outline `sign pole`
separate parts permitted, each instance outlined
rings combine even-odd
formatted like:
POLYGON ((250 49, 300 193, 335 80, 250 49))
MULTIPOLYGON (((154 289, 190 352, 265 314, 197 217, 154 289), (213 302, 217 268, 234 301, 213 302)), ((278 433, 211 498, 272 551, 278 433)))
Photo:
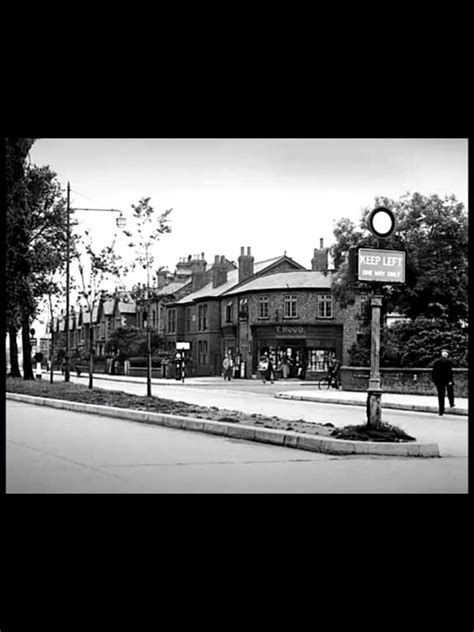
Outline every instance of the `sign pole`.
POLYGON ((367 401, 367 426, 374 428, 382 424, 381 398, 382 394, 380 370, 380 323, 381 319, 382 295, 380 282, 391 283, 396 282, 403 283, 405 279, 405 253, 401 251, 381 250, 380 241, 389 238, 395 230, 396 222, 394 212, 384 207, 377 207, 369 215, 367 220, 368 228, 377 241, 377 248, 372 251, 368 249, 358 249, 358 280, 375 282, 371 305, 371 362, 367 401))
POLYGON ((382 393, 380 371, 380 321, 382 301, 382 296, 378 293, 380 290, 376 289, 372 298, 371 303, 371 367, 368 390, 367 405, 367 425, 370 427, 378 427, 381 423, 381 399, 382 393))

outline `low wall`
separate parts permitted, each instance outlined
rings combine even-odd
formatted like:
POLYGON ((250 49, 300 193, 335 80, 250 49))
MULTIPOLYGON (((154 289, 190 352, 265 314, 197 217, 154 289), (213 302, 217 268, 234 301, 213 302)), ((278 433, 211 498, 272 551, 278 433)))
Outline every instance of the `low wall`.
MULTIPOLYGON (((436 395, 436 389, 432 380, 432 368, 381 368, 381 384, 384 391, 395 393, 430 395, 436 395)), ((367 390, 370 371, 368 367, 355 367, 343 366, 341 369, 341 381, 343 390, 356 391, 363 391, 367 390)), ((468 397, 468 368, 461 369, 453 369, 454 383, 454 390, 455 396, 462 397, 468 397)))

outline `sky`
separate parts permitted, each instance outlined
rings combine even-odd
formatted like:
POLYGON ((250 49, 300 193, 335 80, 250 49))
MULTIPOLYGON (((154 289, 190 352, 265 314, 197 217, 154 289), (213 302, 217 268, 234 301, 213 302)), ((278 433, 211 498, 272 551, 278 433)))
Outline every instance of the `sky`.
MULTIPOLYGON (((453 195, 468 207, 467 139, 102 139, 38 139, 30 151, 31 162, 39 166, 50 165, 64 188, 71 182, 71 207, 117 208, 128 220, 128 228, 133 227, 131 205, 148 196, 157 215, 171 207, 171 233, 162 236, 154 250, 155 267, 164 266, 173 271, 180 257, 204 252, 206 261, 211 264, 217 254, 237 262, 241 246, 250 247, 256 261, 286 254, 309 269, 314 248, 319 247, 321 237, 326 247, 334 244, 333 225, 344 216, 358 223, 362 208, 373 206, 375 196, 399 197, 407 192, 425 194, 453 195)), ((110 245, 116 232, 114 213, 76 211, 78 233, 88 229, 97 248, 110 245)), ((116 246, 125 261, 130 262, 134 254, 126 245, 130 241, 118 231, 116 246)))

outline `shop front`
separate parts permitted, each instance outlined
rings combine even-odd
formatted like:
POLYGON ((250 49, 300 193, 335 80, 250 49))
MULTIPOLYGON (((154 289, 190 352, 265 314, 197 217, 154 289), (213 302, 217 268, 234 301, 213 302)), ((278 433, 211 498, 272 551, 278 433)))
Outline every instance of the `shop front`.
POLYGON ((258 361, 264 353, 268 353, 276 372, 277 379, 288 379, 292 378, 307 379, 314 379, 326 371, 330 357, 335 357, 341 361, 342 357, 342 325, 332 323, 319 325, 312 324, 296 325, 259 325, 252 327, 253 346, 252 363, 253 373, 256 373, 258 361))

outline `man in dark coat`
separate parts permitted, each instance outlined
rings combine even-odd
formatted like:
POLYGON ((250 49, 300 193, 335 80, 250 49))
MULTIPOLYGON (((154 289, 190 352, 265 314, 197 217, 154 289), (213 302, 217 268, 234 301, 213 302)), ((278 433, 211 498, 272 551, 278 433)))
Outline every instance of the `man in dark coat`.
POLYGON ((454 408, 453 372, 452 368, 452 364, 448 357, 449 354, 447 350, 441 350, 441 357, 436 360, 433 366, 432 374, 432 378, 438 393, 439 411, 439 415, 443 415, 445 408, 445 391, 447 390, 448 399, 451 408, 454 408))

